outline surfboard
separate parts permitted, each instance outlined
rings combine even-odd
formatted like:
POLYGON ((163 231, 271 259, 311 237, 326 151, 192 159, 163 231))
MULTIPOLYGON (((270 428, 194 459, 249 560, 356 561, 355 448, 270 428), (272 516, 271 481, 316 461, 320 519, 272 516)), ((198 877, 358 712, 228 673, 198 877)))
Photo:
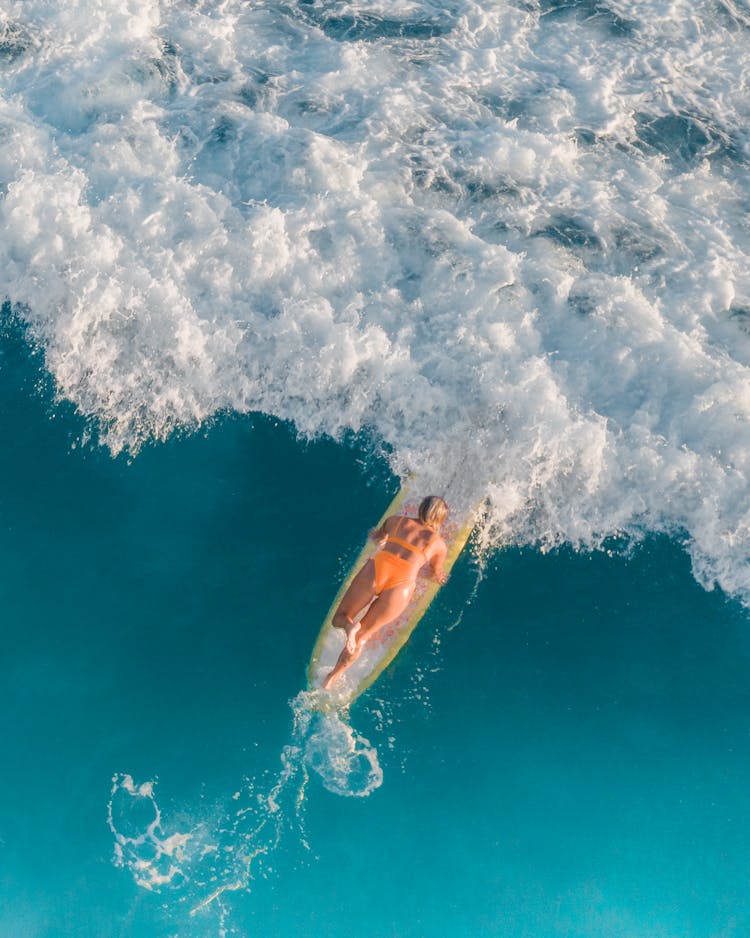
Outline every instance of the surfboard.
MULTIPOLYGON (((429 607, 441 586, 429 575, 420 575, 410 603, 397 619, 385 625, 368 640, 360 656, 336 681, 328 692, 321 691, 320 706, 340 709, 349 705, 372 685, 398 654, 429 607)), ((331 606, 315 644, 308 668, 308 690, 320 690, 323 681, 336 663, 345 644, 345 633, 331 625, 332 617, 356 573, 379 548, 370 541, 362 550, 340 588, 331 606)), ((440 532, 448 549, 443 572, 448 573, 467 542, 475 523, 477 509, 462 512, 449 503, 449 515, 440 532)), ((390 515, 403 515, 416 517, 420 501, 428 493, 417 491, 417 485, 407 484, 397 494, 382 516, 379 525, 390 515)), ((426 565, 421 574, 429 574, 426 565)))

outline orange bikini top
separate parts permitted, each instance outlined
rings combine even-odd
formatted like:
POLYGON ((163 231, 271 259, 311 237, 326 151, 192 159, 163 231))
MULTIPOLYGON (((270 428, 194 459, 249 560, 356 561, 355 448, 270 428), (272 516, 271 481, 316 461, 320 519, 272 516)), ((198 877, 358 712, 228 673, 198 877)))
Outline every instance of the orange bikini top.
POLYGON ((398 530, 402 521, 405 516, 400 516, 395 529, 394 534, 386 535, 385 541, 394 543, 416 553, 421 553, 426 563, 427 561, 427 557, 423 549, 416 546, 401 538, 398 538, 395 534, 398 530))

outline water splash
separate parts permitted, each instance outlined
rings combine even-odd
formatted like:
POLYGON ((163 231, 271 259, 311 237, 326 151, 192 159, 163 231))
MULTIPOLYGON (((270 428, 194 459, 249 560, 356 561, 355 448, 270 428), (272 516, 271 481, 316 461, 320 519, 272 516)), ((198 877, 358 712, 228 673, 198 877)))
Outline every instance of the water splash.
POLYGON ((344 712, 319 710, 322 691, 302 692, 290 702, 293 715, 291 740, 280 752, 281 769, 269 781, 246 779, 229 803, 206 818, 182 814, 180 820, 165 817, 156 800, 154 780, 137 784, 129 774, 114 775, 108 809, 108 823, 115 839, 114 863, 130 871, 137 886, 169 897, 168 912, 176 917, 214 914, 223 935, 229 927, 231 894, 251 891, 253 882, 271 875, 272 859, 285 837, 292 837, 307 851, 311 850, 305 828, 305 807, 311 771, 328 791, 343 797, 367 797, 382 784, 383 776, 376 749, 350 725, 344 712))
POLYGON ((346 797, 367 797, 382 784, 383 776, 376 751, 365 737, 358 734, 339 712, 322 712, 306 709, 300 698, 313 696, 316 692, 307 692, 297 698, 304 710, 307 722, 305 733, 303 759, 305 765, 316 773, 327 790, 346 797))

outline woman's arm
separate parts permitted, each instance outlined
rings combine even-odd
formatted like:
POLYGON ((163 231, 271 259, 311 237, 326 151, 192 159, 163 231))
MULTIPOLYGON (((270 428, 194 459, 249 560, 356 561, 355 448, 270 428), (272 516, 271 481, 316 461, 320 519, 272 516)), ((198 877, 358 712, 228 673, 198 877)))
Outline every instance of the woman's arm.
POLYGON ((442 538, 437 538, 438 543, 435 546, 435 551, 429 558, 429 562, 432 569, 433 575, 440 585, 444 585, 448 581, 448 576, 442 572, 447 553, 447 547, 442 538))
POLYGON ((382 541, 386 536, 388 523, 391 519, 390 517, 385 519, 383 523, 378 527, 371 530, 369 534, 370 539, 376 542, 382 541))

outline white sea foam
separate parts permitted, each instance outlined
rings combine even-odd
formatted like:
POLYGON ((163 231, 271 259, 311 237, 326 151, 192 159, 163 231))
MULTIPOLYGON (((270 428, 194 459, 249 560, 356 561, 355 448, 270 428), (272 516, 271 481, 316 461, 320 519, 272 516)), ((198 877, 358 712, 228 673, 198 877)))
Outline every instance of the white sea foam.
POLYGON ((438 484, 464 460, 473 498, 488 492, 493 502, 484 540, 596 546, 611 534, 665 531, 684 533, 699 581, 750 599, 750 284, 748 280, 748 81, 750 15, 738 0, 566 2, 550 0, 438 5, 424 0, 295 3, 192 0, 15 0, 0 15, 0 177, 3 182, 0 287, 27 321, 61 393, 97 422, 114 452, 198 423, 225 409, 264 412, 292 420, 304 435, 369 428, 390 447, 395 471, 416 470, 438 484))
POLYGON ((162 827, 162 815, 155 799, 153 781, 136 785, 129 774, 113 777, 108 813, 109 825, 115 838, 115 860, 116 864, 130 869, 137 884, 150 891, 159 891, 166 887, 173 888, 182 885, 185 879, 185 868, 189 861, 193 833, 174 832, 165 836, 162 827))

